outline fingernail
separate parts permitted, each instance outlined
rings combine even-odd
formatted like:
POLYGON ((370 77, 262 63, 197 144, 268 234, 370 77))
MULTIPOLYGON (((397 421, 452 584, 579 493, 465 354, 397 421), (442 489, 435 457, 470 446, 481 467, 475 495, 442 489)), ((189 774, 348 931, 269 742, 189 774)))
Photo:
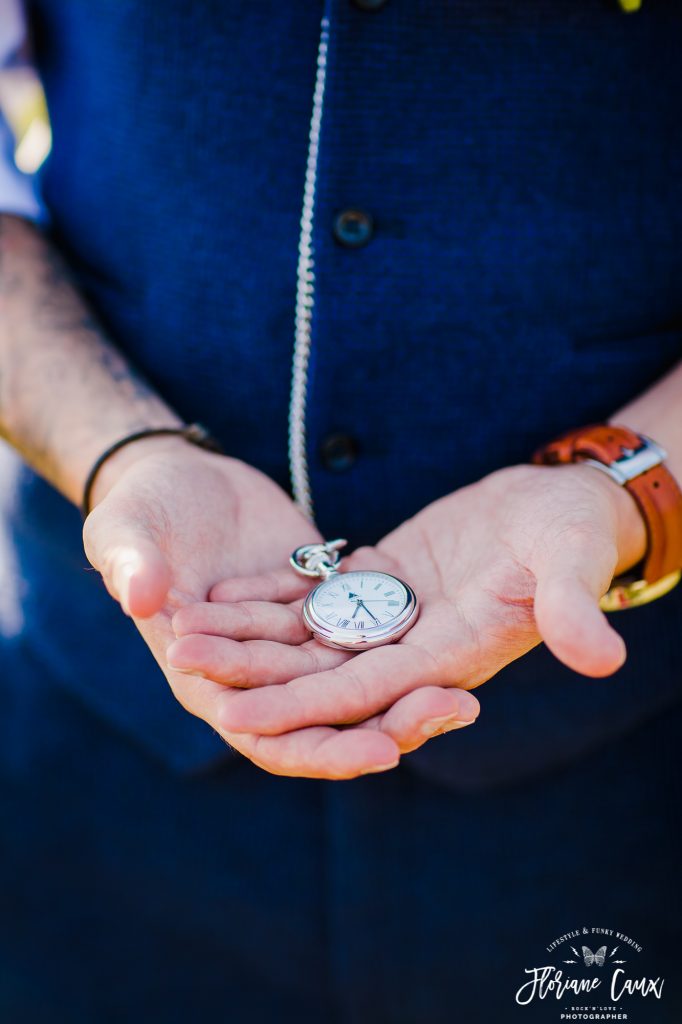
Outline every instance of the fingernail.
POLYGON ((173 655, 174 649, 177 646, 175 641, 168 646, 166 653, 166 659, 167 667, 175 671, 184 671, 183 667, 179 666, 174 663, 173 655))
POLYGON ((383 764, 370 767, 363 770, 360 774, 364 775, 383 772, 395 768, 399 763, 399 758, 393 762, 388 764, 383 764))
POLYGON ((423 724, 421 728, 422 736, 430 737, 465 727, 474 723, 476 719, 466 720, 453 719, 452 717, 448 716, 431 720, 423 724))
POLYGON ((175 641, 169 645, 166 654, 166 664, 168 669, 175 672, 206 678, 202 672, 193 667, 189 667, 185 665, 179 665, 174 663, 173 656, 173 649, 175 646, 175 641))
POLYGON ((130 582, 135 572, 136 568, 135 563, 130 561, 119 564, 114 571, 113 580, 115 590, 118 595, 119 602, 125 614, 130 616, 129 598, 130 582))

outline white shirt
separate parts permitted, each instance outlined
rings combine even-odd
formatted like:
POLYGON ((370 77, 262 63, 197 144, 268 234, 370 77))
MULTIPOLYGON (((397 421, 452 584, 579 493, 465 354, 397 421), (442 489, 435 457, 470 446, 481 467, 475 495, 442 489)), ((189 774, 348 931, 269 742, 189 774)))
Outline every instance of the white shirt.
POLYGON ((18 76, 24 75, 31 66, 27 38, 27 28, 23 0, 0 0, 0 211, 15 214, 36 221, 42 222, 48 219, 40 198, 38 174, 25 174, 17 168, 14 159, 15 140, 4 111, 15 89, 18 76))

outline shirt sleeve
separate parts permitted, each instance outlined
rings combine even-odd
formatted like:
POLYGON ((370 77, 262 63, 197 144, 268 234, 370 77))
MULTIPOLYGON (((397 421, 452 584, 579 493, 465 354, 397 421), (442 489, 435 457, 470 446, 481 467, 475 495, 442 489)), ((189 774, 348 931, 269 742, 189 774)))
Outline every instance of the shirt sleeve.
POLYGON ((15 140, 5 112, 6 97, 10 96, 13 85, 13 77, 19 69, 24 74, 31 69, 30 53, 28 45, 27 26, 23 0, 0 0, 0 212, 15 214, 40 223, 47 222, 48 216, 40 195, 38 173, 29 174, 22 172, 16 165, 14 158, 15 140))

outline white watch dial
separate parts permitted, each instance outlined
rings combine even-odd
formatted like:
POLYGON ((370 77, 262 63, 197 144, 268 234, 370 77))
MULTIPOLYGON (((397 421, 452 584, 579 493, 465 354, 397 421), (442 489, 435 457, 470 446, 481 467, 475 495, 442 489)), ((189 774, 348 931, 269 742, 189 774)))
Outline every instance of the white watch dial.
POLYGON ((314 596, 312 606, 318 617, 336 628, 345 629, 365 630, 377 626, 385 626, 398 617, 405 607, 407 596, 406 588, 395 578, 379 571, 342 573, 317 587, 314 596))
POLYGON ((412 623, 416 615, 416 598, 411 588, 393 576, 379 571, 367 570, 335 574, 316 587, 307 598, 304 608, 304 618, 316 638, 329 645, 350 648, 375 646, 398 639, 412 623))

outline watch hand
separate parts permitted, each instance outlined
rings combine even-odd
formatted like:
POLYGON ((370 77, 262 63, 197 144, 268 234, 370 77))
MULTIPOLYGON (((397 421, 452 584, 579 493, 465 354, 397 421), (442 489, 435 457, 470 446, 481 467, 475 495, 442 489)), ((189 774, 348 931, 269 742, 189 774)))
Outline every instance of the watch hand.
POLYGON ((356 603, 356 607, 352 617, 354 620, 361 606, 367 613, 375 622, 378 626, 380 624, 379 621, 365 605, 363 601, 359 596, 351 592, 347 595, 351 599, 355 599, 356 603))
POLYGON ((367 613, 375 622, 375 623, 379 624, 379 620, 375 617, 369 609, 368 610, 361 599, 358 603, 358 608, 362 606, 367 613))

